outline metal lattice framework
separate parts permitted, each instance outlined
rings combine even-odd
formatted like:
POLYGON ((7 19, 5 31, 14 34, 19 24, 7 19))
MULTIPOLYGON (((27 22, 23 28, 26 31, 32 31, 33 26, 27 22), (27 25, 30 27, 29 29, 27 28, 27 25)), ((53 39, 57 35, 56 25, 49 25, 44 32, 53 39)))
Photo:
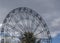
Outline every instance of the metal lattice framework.
MULTIPOLYGON (((22 40, 23 37, 26 37, 24 36, 25 33, 28 33, 26 34, 28 38, 28 34, 29 34, 29 37, 30 37, 29 39, 30 40, 31 37, 30 36, 32 36, 32 33, 35 38, 35 42, 34 43, 51 43, 51 36, 50 36, 50 33, 48 28, 44 20, 43 19, 39 14, 35 12, 35 11, 29 8, 26 7, 20 7, 20 8, 17 8, 13 10, 11 12, 9 12, 9 14, 6 17, 3 22, 3 25, 2 24, 1 33, 3 34, 1 37, 3 38, 1 39, 1 43, 23 43, 22 40), (31 33, 31 35, 29 33, 31 33)), ((24 42, 27 43, 27 42, 24 42)), ((29 42, 30 43, 30 42, 29 42)), ((32 42, 33 43, 33 42, 32 42)))

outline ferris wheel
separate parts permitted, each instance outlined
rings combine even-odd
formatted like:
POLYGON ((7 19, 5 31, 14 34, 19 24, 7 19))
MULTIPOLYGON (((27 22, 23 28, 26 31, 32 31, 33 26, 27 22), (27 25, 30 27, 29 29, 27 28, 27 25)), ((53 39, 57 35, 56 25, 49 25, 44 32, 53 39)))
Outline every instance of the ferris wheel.
POLYGON ((38 13, 31 9, 26 7, 21 7, 14 9, 10 12, 9 13, 4 20, 3 23, 1 30, 1 33, 4 35, 0 37, 4 37, 1 39, 1 43, 51 43, 51 38, 49 30, 47 26, 47 25, 43 19, 38 13))

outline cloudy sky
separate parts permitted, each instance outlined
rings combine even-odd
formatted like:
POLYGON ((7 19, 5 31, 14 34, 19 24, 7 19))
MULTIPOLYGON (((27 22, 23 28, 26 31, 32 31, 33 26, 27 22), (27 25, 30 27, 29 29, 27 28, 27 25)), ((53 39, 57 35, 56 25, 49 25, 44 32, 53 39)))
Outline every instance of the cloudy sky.
MULTIPOLYGON (((49 28, 50 31, 51 33, 51 35, 54 38, 53 43, 57 43, 57 41, 59 41, 60 38, 60 0, 0 0, 0 27, 1 27, 2 23, 7 14, 13 9, 18 7, 27 7, 30 8, 36 11, 37 12, 43 17, 43 19, 45 20, 49 28), (56 42, 55 42, 55 39, 57 39, 56 42)), ((58 43, 59 43, 59 42, 58 43)))

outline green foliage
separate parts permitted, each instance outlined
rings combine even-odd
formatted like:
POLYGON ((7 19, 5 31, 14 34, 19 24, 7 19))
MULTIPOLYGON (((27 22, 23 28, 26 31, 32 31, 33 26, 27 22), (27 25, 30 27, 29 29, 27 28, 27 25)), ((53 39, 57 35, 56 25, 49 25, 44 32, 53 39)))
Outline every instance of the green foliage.
POLYGON ((24 34, 25 38, 24 36, 21 41, 23 42, 21 43, 35 43, 35 38, 33 34, 34 33, 29 32, 25 32, 24 34))

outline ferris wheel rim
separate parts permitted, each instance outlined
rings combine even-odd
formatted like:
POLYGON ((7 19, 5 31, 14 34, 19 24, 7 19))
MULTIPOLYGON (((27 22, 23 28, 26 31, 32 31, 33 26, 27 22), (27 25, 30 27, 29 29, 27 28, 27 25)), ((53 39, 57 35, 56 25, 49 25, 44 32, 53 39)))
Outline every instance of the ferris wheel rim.
MULTIPOLYGON (((6 17, 3 22, 4 25, 6 18, 8 18, 11 12, 12 14, 12 12, 15 13, 13 11, 18 9, 25 8, 27 7, 21 7, 17 8, 13 10, 10 12, 9 13, 6 17)), ((40 20, 41 22, 41 20, 44 21, 40 15, 37 13, 38 14, 37 16, 38 18, 38 15, 41 17, 39 18, 40 20)), ((31 10, 31 11, 36 13, 35 11, 30 9, 31 8, 26 8, 30 10, 31 10)), ((47 23, 43 24, 46 28, 48 26, 45 26, 46 24, 47 23)))

